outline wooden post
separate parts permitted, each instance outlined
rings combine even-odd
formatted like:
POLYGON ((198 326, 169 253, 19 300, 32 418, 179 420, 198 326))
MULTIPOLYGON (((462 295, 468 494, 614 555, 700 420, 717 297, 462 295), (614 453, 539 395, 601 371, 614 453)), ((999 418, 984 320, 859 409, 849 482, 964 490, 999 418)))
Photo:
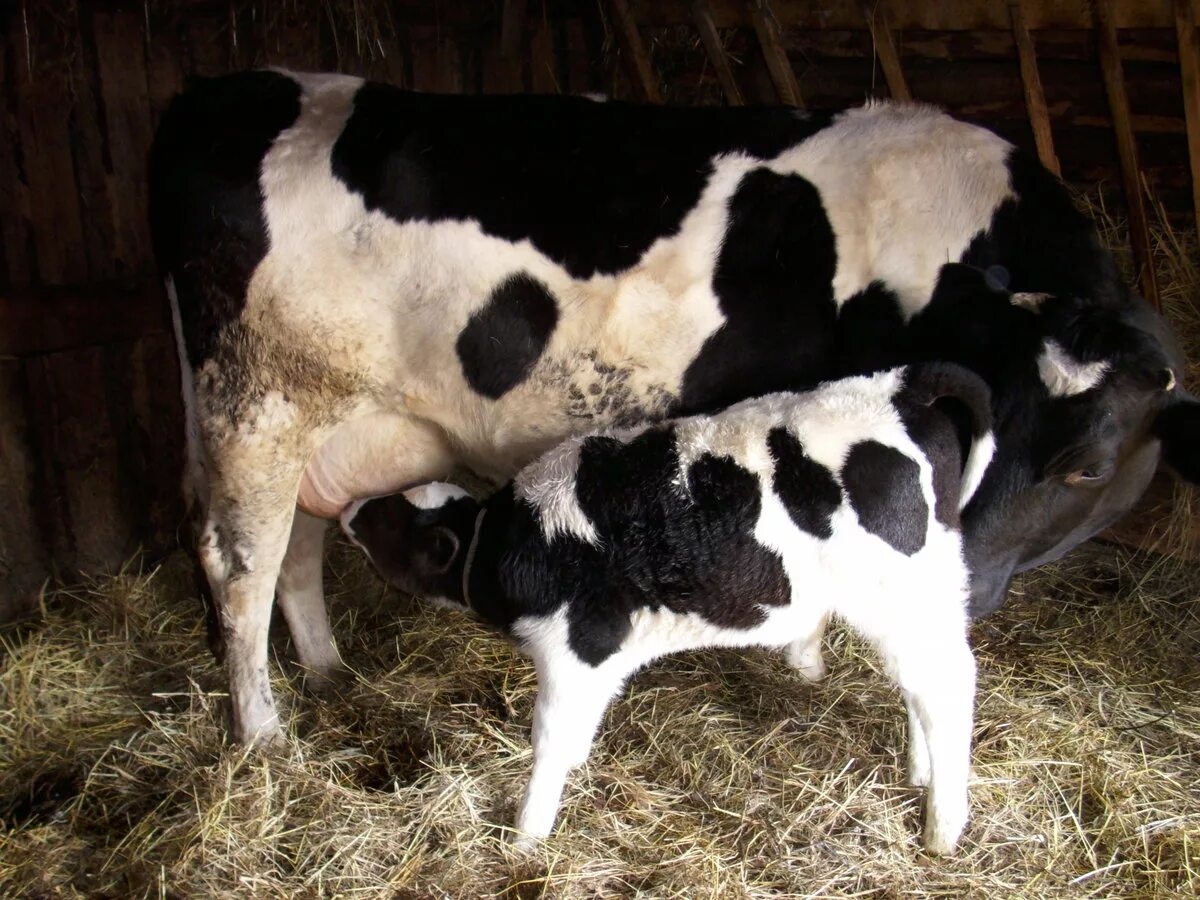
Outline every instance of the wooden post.
POLYGON ((1116 137, 1124 192, 1129 212, 1130 236, 1138 282, 1143 295, 1156 309, 1161 308, 1153 263, 1149 231, 1141 182, 1136 143, 1123 76, 1112 12, 1112 0, 1096 0, 1093 9, 1098 32, 1099 57, 1116 137))
POLYGON ((559 81, 554 31, 549 21, 544 20, 539 23, 530 40, 530 79, 533 92, 542 94, 563 93, 559 81))
POLYGON ((20 138, 16 119, 10 114, 9 85, 5 82, 9 72, 6 35, 0 30, 0 211, 0 238, 3 244, 4 276, 8 284, 21 285, 29 283, 32 275, 31 266, 28 190, 21 176, 14 149, 18 144, 20 138))
POLYGON ((734 76, 706 0, 696 0, 692 4, 692 12, 695 23, 709 58, 714 67, 728 104, 732 106, 744 106, 744 100, 734 76))
POLYGON ((502 11, 500 45, 502 55, 511 58, 519 57, 521 48, 521 41, 525 17, 526 0, 504 0, 502 11))
POLYGON ((1189 153, 1193 195, 1193 204, 1198 233, 1200 233, 1200 52, 1197 47, 1196 26, 1191 0, 1174 0, 1174 6, 1189 153))
POLYGON ((783 104, 800 108, 804 107, 801 91, 782 42, 777 19, 767 0, 751 0, 749 11, 768 69, 780 100, 783 104))
POLYGON ((1017 50, 1027 110, 1040 161, 1048 170, 1061 178, 1061 169, 1054 149, 1051 125, 1037 63, 1034 45, 1025 21, 1021 0, 1010 0, 1009 7, 1013 33, 1017 50))
POLYGON ((904 77, 894 39, 893 33, 882 5, 878 3, 863 2, 861 6, 871 32, 876 54, 883 69, 892 100, 911 101, 912 97, 904 77))
POLYGON ((652 103, 662 103, 662 97, 659 85, 643 43, 636 22, 633 17, 626 0, 609 0, 609 5, 617 24, 617 31, 624 51, 632 68, 632 72, 639 84, 646 100, 652 103))
POLYGON ((152 124, 146 67, 145 36, 142 16, 133 12, 117 11, 112 13, 96 12, 93 18, 93 29, 97 55, 100 92, 104 104, 105 120, 113 171, 113 216, 115 227, 114 249, 125 274, 149 272, 152 268, 152 253, 148 222, 148 203, 144 158, 152 139, 152 124))

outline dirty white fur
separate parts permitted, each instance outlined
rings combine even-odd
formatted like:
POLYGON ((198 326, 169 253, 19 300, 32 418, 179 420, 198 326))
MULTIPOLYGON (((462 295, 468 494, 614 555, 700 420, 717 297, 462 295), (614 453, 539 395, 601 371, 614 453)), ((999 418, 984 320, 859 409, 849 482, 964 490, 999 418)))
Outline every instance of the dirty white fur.
MULTIPOLYGON (((518 818, 519 843, 527 847, 550 833, 568 772, 585 761, 605 708, 633 672, 662 655, 702 647, 787 646, 793 664, 812 680, 824 672, 818 641, 828 616, 837 615, 873 643, 905 697, 910 727, 909 776, 911 783, 930 786, 923 844, 933 853, 951 853, 967 821, 967 783, 976 666, 966 640, 968 572, 962 557, 960 535, 935 520, 931 465, 908 437, 890 400, 899 383, 895 372, 826 385, 807 395, 777 395, 746 402, 718 415, 680 420, 676 427, 680 471, 671 477, 685 486, 689 465, 704 454, 727 456, 758 476, 762 503, 754 537, 780 556, 793 591, 790 605, 760 607, 765 619, 752 628, 722 628, 694 613, 676 614, 664 607, 639 609, 631 617, 631 631, 617 652, 595 667, 584 663, 571 648, 566 604, 548 615, 519 618, 512 632, 535 661, 539 687, 533 727, 534 767, 518 818), (851 445, 868 438, 892 446, 919 463, 921 488, 929 511, 925 546, 909 557, 862 529, 848 501, 832 515, 832 538, 824 541, 797 528, 771 487, 774 465, 766 449, 767 432, 785 426, 814 458, 840 476, 841 463, 851 445)), ((574 479, 565 474, 537 499, 553 506, 555 493, 574 494, 574 479)), ((981 443, 980 460, 990 455, 990 433, 981 443)), ((961 502, 975 487, 963 483, 961 502)))
MULTIPOLYGON (((262 162, 260 178, 270 249, 250 279, 241 325, 282 353, 238 359, 233 373, 210 362, 185 383, 196 386, 197 431, 205 446, 189 452, 190 470, 208 454, 212 473, 195 476, 196 490, 217 499, 208 509, 212 535, 221 530, 236 546, 212 542, 206 570, 230 633, 243 634, 228 646, 238 739, 270 732, 275 710, 266 672, 266 623, 281 563, 289 559, 295 627, 306 630, 323 604, 313 529, 292 530, 294 505, 315 517, 334 518, 353 501, 443 477, 458 463, 500 480, 570 434, 605 425, 612 415, 661 416, 706 340, 725 322, 711 284, 727 223, 727 205, 742 176, 757 167, 807 177, 818 189, 835 234, 838 253, 834 290, 839 304, 877 279, 896 291, 908 316, 929 302, 940 264, 956 260, 1011 190, 1003 160, 1010 148, 1001 138, 925 107, 872 104, 845 114, 826 130, 771 160, 733 154, 713 160, 708 184, 676 233, 657 240, 634 266, 620 273, 577 279, 526 240, 513 242, 485 234, 476 220, 398 223, 364 205, 331 171, 331 151, 350 114, 360 78, 288 73, 302 87, 300 118, 277 138, 262 162), (558 322, 547 348, 527 380, 495 401, 474 393, 465 380, 454 346, 460 331, 497 285, 520 270, 543 282, 558 302, 558 322), (566 391, 594 365, 621 371, 630 390, 629 408, 581 417, 571 415, 566 391), (268 360, 305 356, 356 385, 350 396, 299 391, 268 360), (237 422, 214 399, 228 379, 245 376, 271 401, 269 407, 246 410, 237 422), (216 558, 232 552, 255 561, 254 573, 229 590, 230 569, 216 558)), ((539 505, 548 531, 596 541, 594 526, 551 480, 519 485, 539 505)), ((324 647, 328 625, 296 638, 297 646, 324 647)))
POLYGON ((1109 362, 1103 360, 1087 363, 1075 359, 1057 342, 1051 339, 1045 339, 1042 352, 1037 361, 1040 378, 1052 397, 1070 397, 1096 387, 1110 368, 1109 362))

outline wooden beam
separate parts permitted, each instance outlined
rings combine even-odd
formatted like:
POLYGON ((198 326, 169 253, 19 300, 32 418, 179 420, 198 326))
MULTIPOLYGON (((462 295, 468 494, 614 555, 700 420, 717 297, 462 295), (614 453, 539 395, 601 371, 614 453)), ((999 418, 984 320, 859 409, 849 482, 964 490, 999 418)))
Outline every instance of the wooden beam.
POLYGON ((1174 5, 1189 154, 1193 196, 1193 205, 1198 234, 1200 232, 1200 51, 1197 44, 1195 15, 1190 0, 1174 0, 1174 5))
MULTIPOLYGON (((985 31, 1010 32, 1011 24, 1006 3, 977 0, 887 0, 888 17, 892 27, 899 31, 985 31)), ((862 28, 860 0, 822 0, 818 2, 787 1, 775 4, 779 25, 804 30, 820 29, 851 30, 862 28)), ((1047 0, 1030 4, 1026 10, 1027 25, 1031 31, 1046 29, 1080 30, 1094 27, 1089 0, 1047 0)), ((1115 27, 1119 29, 1170 29, 1174 27, 1170 5, 1162 0, 1115 0, 1112 4, 1115 27)), ((634 14, 645 27, 680 25, 691 22, 690 0, 630 0, 634 14)), ((717 28, 746 26, 751 18, 745 0, 710 0, 712 15, 717 28)), ((1200 1, 1192 0, 1193 9, 1200 9, 1200 1)), ((468 4, 463 4, 465 16, 468 4)))
POLYGON ((744 100, 731 68, 719 34, 713 21, 707 0, 695 0, 692 4, 692 15, 709 59, 713 66, 723 90, 727 103, 732 106, 744 106, 744 100))
POLYGON ((521 41, 525 19, 525 0, 504 0, 502 11, 500 45, 502 55, 512 58, 520 55, 521 41))
POLYGON ((780 102, 786 105, 803 108, 804 104, 800 89, 786 52, 780 33, 778 22, 768 0, 750 0, 748 11, 762 50, 764 58, 777 92, 780 102))
POLYGON ((1027 110, 1039 157, 1043 165, 1061 179, 1061 168, 1054 148, 1051 125, 1037 63, 1035 48, 1026 23, 1021 0, 1010 0, 1009 6, 1014 40, 1016 44, 1027 110))
POLYGON ((1156 309, 1161 308, 1155 274, 1136 143, 1118 49, 1116 31, 1112 14, 1112 0, 1097 0, 1093 8, 1098 34, 1099 57, 1116 138, 1124 193, 1129 214, 1130 234, 1137 279, 1143 295, 1156 309))
POLYGON ((657 77, 654 72, 634 18, 626 0, 608 0, 608 4, 617 23, 617 32, 627 59, 631 67, 631 72, 639 84, 645 99, 652 103, 662 103, 662 96, 657 77))
POLYGON ((92 285, 10 289, 0 291, 0 356, 25 357, 137 339, 152 335, 170 334, 171 329, 167 305, 161 284, 156 278, 127 283, 112 283, 92 285))
POLYGON ((881 3, 863 1, 861 7, 871 33, 876 54, 883 69, 891 98, 900 101, 912 101, 912 96, 903 74, 892 30, 885 11, 881 3))

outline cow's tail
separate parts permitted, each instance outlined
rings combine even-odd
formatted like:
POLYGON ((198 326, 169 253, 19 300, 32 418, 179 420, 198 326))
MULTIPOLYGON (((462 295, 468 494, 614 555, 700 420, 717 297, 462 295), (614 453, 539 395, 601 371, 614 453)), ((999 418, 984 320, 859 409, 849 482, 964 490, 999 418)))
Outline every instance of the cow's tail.
POLYGON ((961 476, 958 508, 963 510, 975 494, 994 455, 996 447, 992 424, 991 393, 987 384, 979 375, 960 365, 944 362, 927 362, 908 366, 905 388, 911 400, 921 405, 930 406, 943 399, 955 400, 966 411, 970 432, 970 447, 961 476))

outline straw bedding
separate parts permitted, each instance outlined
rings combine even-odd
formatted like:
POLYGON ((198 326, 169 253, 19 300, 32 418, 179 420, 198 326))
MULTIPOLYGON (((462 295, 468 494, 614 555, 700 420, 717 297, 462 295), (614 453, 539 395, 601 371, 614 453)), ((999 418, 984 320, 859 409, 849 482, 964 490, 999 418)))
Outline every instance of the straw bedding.
MULTIPOLYGON (((529 767, 533 672, 527 662, 474 622, 384 589, 349 546, 336 544, 329 560, 330 605, 343 655, 353 674, 338 694, 322 699, 303 695, 284 627, 274 632, 275 690, 292 737, 287 749, 265 755, 226 744, 223 677, 209 656, 188 562, 179 552, 161 564, 47 592, 41 618, 0 631, 0 889, 4 896, 506 897, 1015 896, 1194 896, 1200 885, 1200 589, 1186 518, 1176 518, 1175 554, 1161 555, 1096 543, 1017 581, 1007 607, 972 630, 980 670, 971 795, 972 817, 958 858, 928 858, 919 848, 921 792, 903 786, 904 715, 901 701, 861 642, 837 627, 828 636, 829 679, 815 688, 802 683, 777 654, 755 651, 691 653, 661 662, 640 673, 609 711, 590 763, 570 779, 557 833, 540 854, 516 857, 504 841, 529 767)), ((1168 305, 1181 331, 1194 336, 1195 246, 1166 229, 1158 235, 1168 305)), ((1178 498, 1185 515, 1194 506, 1190 492, 1178 498)))

